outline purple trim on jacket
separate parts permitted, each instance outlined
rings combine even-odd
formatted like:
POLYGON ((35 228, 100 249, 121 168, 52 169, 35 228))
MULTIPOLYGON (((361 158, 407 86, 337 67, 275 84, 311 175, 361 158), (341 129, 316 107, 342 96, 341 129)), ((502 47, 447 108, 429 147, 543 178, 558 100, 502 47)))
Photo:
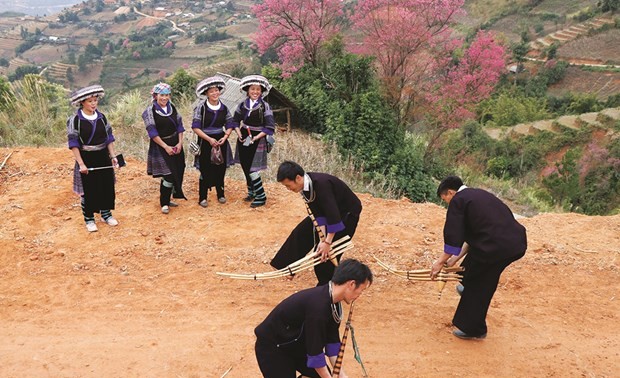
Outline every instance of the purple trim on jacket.
POLYGON ((457 247, 451 246, 447 244, 444 244, 444 251, 445 253, 457 256, 459 255, 462 249, 461 247, 457 247))
POLYGON ((330 343, 326 345, 325 350, 327 356, 330 357, 337 356, 340 350, 341 345, 340 341, 339 343, 330 343))
POLYGON ((346 228, 343 222, 341 221, 335 224, 327 224, 327 218, 325 217, 317 217, 316 220, 318 225, 321 226, 326 226, 326 229, 327 233, 336 233, 345 229, 346 228))
POLYGON ((273 135, 275 131, 275 121, 272 109, 269 104, 261 98, 259 98, 252 109, 254 111, 250 112, 249 111, 250 98, 248 97, 238 106, 233 117, 233 124, 229 126, 227 123, 227 128, 231 128, 240 127, 241 121, 245 124, 249 116, 262 104, 264 107, 263 120, 262 125, 251 125, 249 126, 261 127, 261 131, 268 135, 273 135))
MULTIPOLYGON (((145 123, 147 133, 150 139, 159 136, 159 134, 156 128, 154 116, 153 105, 162 112, 163 110, 159 104, 154 100, 152 105, 147 108, 142 114, 142 117, 145 123)), ((176 114, 176 120, 172 116, 173 112, 168 116, 176 126, 176 130, 178 134, 182 134, 185 130, 183 124, 182 117, 177 109, 176 114)), ((174 106, 169 102, 166 107, 169 109, 174 106)), ((173 109, 176 110, 176 108, 173 109)))
POLYGON ((312 368, 321 368, 326 366, 325 354, 321 352, 321 354, 314 356, 307 355, 307 367, 312 368))
POLYGON ((93 137, 96 130, 96 124, 101 120, 104 125, 107 134, 106 145, 108 145, 116 140, 112 132, 111 128, 103 114, 97 110, 95 110, 97 117, 95 120, 90 120, 84 117, 82 113, 81 109, 78 109, 75 114, 69 117, 68 124, 71 124, 72 131, 68 134, 68 148, 81 148, 82 144, 80 141, 79 130, 74 124, 75 116, 80 119, 91 124, 95 124, 88 140, 85 144, 89 144, 93 137))

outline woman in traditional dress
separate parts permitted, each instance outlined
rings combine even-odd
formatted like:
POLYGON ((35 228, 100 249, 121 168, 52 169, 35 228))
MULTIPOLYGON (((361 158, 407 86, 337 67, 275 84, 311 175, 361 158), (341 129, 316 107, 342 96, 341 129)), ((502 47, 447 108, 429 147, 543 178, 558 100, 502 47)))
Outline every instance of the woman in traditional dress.
POLYGON ((68 145, 73 153, 75 160, 73 187, 74 192, 81 196, 81 206, 87 230, 95 233, 98 229, 95 222, 94 213, 100 213, 103 220, 110 226, 117 226, 118 222, 112 215, 111 210, 115 209, 115 176, 113 167, 119 168, 114 148, 114 138, 111 127, 104 114, 97 110, 98 102, 104 95, 104 89, 99 85, 94 85, 75 91, 71 97, 71 104, 78 108, 74 115, 70 116, 67 121, 68 145))
POLYGON ((174 105, 170 102, 171 88, 168 84, 160 83, 153 87, 151 92, 153 99, 152 104, 148 106, 142 115, 150 141, 147 163, 147 173, 156 178, 161 176, 160 189, 160 204, 162 213, 168 214, 171 207, 179 206, 170 200, 170 197, 186 199, 183 193, 182 186, 185 167, 185 157, 183 149, 183 137, 184 129, 181 115, 177 111, 174 105))
POLYGON ((208 207, 207 197, 208 191, 215 187, 218 200, 221 204, 227 203, 224 191, 224 179, 226 168, 233 163, 232 155, 228 139, 234 127, 229 109, 220 101, 220 95, 225 88, 225 82, 219 77, 209 77, 197 84, 196 94, 201 100, 194 109, 192 129, 199 138, 198 143, 200 147, 200 155, 196 157, 194 165, 201 173, 199 181, 199 206, 208 207), (213 148, 219 149, 223 158, 221 162, 212 162, 211 155, 213 148))
POLYGON ((271 86, 265 77, 258 75, 250 75, 243 78, 240 84, 241 90, 247 92, 247 99, 238 105, 233 117, 234 127, 240 129, 241 136, 238 138, 235 156, 235 163, 240 163, 245 176, 248 189, 248 195, 244 201, 251 201, 251 207, 255 208, 265 205, 267 199, 259 172, 267 168, 268 138, 272 138, 275 130, 275 123, 271 107, 263 98, 267 96, 271 86))

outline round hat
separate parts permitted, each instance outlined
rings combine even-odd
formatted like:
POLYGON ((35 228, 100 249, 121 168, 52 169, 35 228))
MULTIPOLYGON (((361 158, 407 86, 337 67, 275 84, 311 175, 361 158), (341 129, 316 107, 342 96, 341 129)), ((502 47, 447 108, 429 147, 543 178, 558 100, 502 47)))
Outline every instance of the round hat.
POLYGON ((216 87, 222 92, 225 88, 225 83, 222 78, 214 76, 215 77, 210 77, 203 80, 198 83, 196 89, 196 95, 199 97, 206 91, 211 88, 216 87))
POLYGON ((103 98, 105 93, 102 85, 93 85, 91 86, 85 87, 77 90, 72 93, 70 99, 70 103, 74 106, 79 106, 81 102, 91 97, 95 96, 99 98, 103 98))
POLYGON ((240 87, 242 91, 247 91, 251 85, 257 85, 261 86, 262 90, 262 97, 266 97, 270 90, 271 86, 268 81, 264 76, 258 75, 249 75, 241 79, 240 87))

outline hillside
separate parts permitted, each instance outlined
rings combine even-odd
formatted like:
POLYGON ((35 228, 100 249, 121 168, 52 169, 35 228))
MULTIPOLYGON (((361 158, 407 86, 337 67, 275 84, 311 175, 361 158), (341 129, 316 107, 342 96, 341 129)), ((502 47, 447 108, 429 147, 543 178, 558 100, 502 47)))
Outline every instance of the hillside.
MULTIPOLYGON (((0 174, 0 241, 3 247, 0 257, 0 348, 2 377, 47 376, 113 377, 258 377, 259 373, 253 350, 253 329, 278 301, 296 291, 314 285, 313 275, 305 272, 292 280, 238 281, 219 278, 214 272, 268 272, 268 261, 305 213, 301 199, 276 183, 267 183, 268 205, 252 211, 242 200, 246 184, 227 179, 228 204, 220 205, 212 201, 206 210, 197 205, 197 172, 187 171, 185 188, 189 199, 165 217, 157 205, 157 181, 145 175, 145 163, 131 159, 118 175, 116 229, 100 223, 100 232, 88 234, 83 225, 78 199, 71 193, 72 156, 66 148, 25 148, 0 149, 0 158, 15 150, 0 174)), ((620 342, 613 324, 620 310, 618 283, 620 276, 620 216, 591 217, 575 214, 543 214, 519 220, 528 228, 528 254, 504 273, 488 315, 489 335, 483 342, 465 342, 450 335, 450 321, 459 297, 449 284, 439 300, 434 283, 407 283, 381 269, 372 259, 373 253, 397 269, 427 268, 442 249, 442 229, 445 209, 434 204, 415 204, 405 200, 383 200, 360 194, 364 208, 355 241, 355 249, 346 254, 369 263, 377 279, 357 303, 353 322, 361 355, 370 377, 571 377, 616 377, 620 342)), ((343 363, 351 378, 362 376, 349 342, 343 363)))

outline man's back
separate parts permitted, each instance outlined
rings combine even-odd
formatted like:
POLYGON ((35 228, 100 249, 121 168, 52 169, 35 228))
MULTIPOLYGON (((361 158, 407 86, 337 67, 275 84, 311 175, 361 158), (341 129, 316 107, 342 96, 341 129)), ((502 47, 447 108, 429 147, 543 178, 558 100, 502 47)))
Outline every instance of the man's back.
POLYGON ((458 192, 450 202, 444 231, 444 235, 448 236, 448 240, 455 240, 456 244, 446 243, 456 246, 461 238, 470 245, 470 252, 473 258, 483 261, 496 261, 522 254, 526 250, 527 244, 525 228, 516 221, 511 211, 502 201, 492 194, 482 189, 467 188, 458 192))

